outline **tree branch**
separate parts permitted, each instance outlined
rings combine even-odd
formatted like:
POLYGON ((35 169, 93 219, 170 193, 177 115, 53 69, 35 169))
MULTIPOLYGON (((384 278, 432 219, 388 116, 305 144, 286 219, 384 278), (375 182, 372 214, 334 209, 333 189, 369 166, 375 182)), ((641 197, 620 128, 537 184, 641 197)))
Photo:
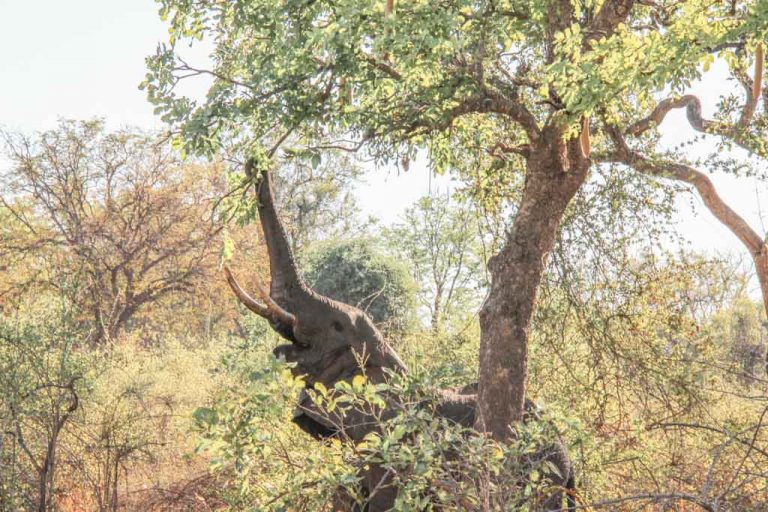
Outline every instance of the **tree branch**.
POLYGON ((709 210, 717 219, 734 233, 748 249, 753 256, 759 256, 765 248, 763 240, 747 223, 743 218, 727 205, 719 195, 709 177, 692 167, 681 163, 650 158, 629 148, 617 127, 611 127, 608 131, 616 144, 617 150, 609 157, 608 161, 623 163, 643 173, 659 177, 674 179, 694 186, 709 210))
POLYGON ((675 98, 667 98, 658 103, 650 115, 638 121, 625 130, 626 135, 638 136, 650 129, 661 124, 671 110, 685 107, 688 121, 692 128, 702 133, 721 136, 728 139, 749 152, 754 152, 743 136, 747 129, 756 108, 758 99, 752 92, 753 87, 748 77, 742 77, 741 82, 745 84, 746 98, 739 121, 733 125, 705 119, 702 115, 702 105, 700 100, 697 96, 690 94, 675 98))
POLYGON ((702 108, 700 99, 697 96, 688 94, 677 98, 668 98, 660 102, 654 109, 650 115, 633 124, 625 130, 625 134, 635 136, 639 136, 649 129, 661 124, 670 110, 686 107, 686 113, 689 122, 694 129, 701 132, 719 134, 719 132, 726 132, 725 128, 722 124, 707 120, 702 117, 702 108))
POLYGON ((606 0, 590 25, 586 33, 584 41, 585 45, 594 40, 603 37, 608 37, 612 35, 618 25, 626 20, 635 4, 635 0, 606 0))
POLYGON ((429 125, 420 121, 414 123, 406 129, 406 132, 414 132, 419 128, 424 128, 429 131, 438 131, 448 129, 456 119, 464 115, 475 113, 495 113, 509 118, 521 126, 526 133, 530 142, 538 141, 541 133, 536 119, 526 107, 505 97, 499 93, 489 89, 485 89, 482 94, 478 94, 465 99, 456 106, 449 110, 443 121, 429 125))
POLYGON ((364 61, 372 66, 377 69, 384 72, 389 76, 394 79, 399 81, 402 79, 402 75, 389 63, 375 57, 375 56, 362 52, 362 56, 364 61))

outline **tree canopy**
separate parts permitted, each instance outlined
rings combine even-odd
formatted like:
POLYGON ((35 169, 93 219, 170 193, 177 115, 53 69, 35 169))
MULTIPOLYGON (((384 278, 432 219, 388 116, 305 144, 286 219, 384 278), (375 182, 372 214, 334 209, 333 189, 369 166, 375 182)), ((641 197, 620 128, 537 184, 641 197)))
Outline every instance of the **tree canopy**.
POLYGON ((234 137, 257 141, 248 157, 273 155, 286 137, 295 132, 308 137, 308 147, 366 152, 379 160, 397 161, 405 167, 420 147, 428 151, 434 169, 456 168, 475 178, 479 188, 501 175, 525 173, 516 215, 501 251, 489 261, 490 291, 481 311, 480 427, 501 438, 509 434, 508 425, 522 418, 527 370, 529 334, 538 288, 566 210, 585 182, 614 165, 650 176, 668 178, 693 186, 716 217, 734 232, 751 253, 768 300, 768 253, 762 238, 718 197, 708 177, 689 163, 684 152, 668 152, 661 144, 657 127, 672 109, 685 108, 692 130, 711 136, 724 147, 738 146, 757 156, 765 156, 766 108, 758 108, 763 86, 763 48, 768 30, 768 6, 764 0, 718 3, 701 0, 648 2, 630 0, 576 1, 454 0, 439 3, 377 1, 195 2, 163 0, 162 13, 172 25, 170 43, 149 60, 148 95, 190 151, 214 151, 221 139, 234 137), (685 93, 692 83, 712 73, 711 64, 718 58, 727 64, 729 74, 744 88, 741 98, 726 89, 713 121, 704 118, 700 98, 685 93), (210 38, 215 44, 210 68, 187 63, 175 52, 180 40, 210 38), (195 75, 208 75, 214 80, 204 101, 200 104, 175 93, 178 82, 195 75))
POLYGON ((15 274, 14 282, 0 292, 12 296, 27 288, 53 290, 62 295, 72 294, 93 329, 90 340, 95 343, 115 337, 137 313, 153 302, 175 294, 190 295, 200 286, 215 264, 218 252, 215 243, 222 228, 214 217, 213 204, 222 187, 213 167, 181 162, 175 154, 150 135, 128 130, 108 134, 100 121, 63 121, 55 128, 32 137, 16 133, 5 133, 5 142, 13 167, 0 175, 4 190, 0 200, 9 219, 0 229, 0 254, 15 274))
MULTIPOLYGON (((767 30, 764 1, 720 3, 701 1, 639 3, 630 0, 573 2, 482 1, 412 2, 399 3, 388 13, 385 1, 194 2, 162 1, 162 12, 172 23, 171 43, 149 60, 150 72, 144 86, 166 120, 177 126, 190 148, 210 150, 221 137, 233 133, 276 139, 286 131, 305 130, 327 142, 335 135, 350 137, 381 157, 409 151, 414 144, 429 147, 435 165, 451 162, 451 154, 479 148, 499 155, 520 152, 553 117, 568 124, 567 135, 579 134, 582 115, 600 117, 591 130, 604 134, 603 123, 632 126, 631 135, 640 135, 663 119, 657 115, 646 119, 662 93, 679 98, 693 82, 705 76, 716 56, 727 61, 733 74, 743 82, 752 81, 746 72, 767 30), (197 68, 178 57, 174 49, 187 38, 211 38, 216 42, 211 69, 197 68), (202 105, 174 93, 177 83, 196 74, 211 74, 214 83, 202 105)), ((753 137, 751 145, 762 153, 762 138, 753 137)), ((706 131, 718 132, 718 126, 711 124, 706 131)))
POLYGON ((482 242, 475 212, 456 202, 446 195, 438 195, 434 197, 424 197, 405 211, 400 222, 385 231, 385 236, 393 250, 409 263, 414 277, 419 284, 419 304, 428 314, 433 333, 443 332, 445 318, 455 318, 460 322, 474 315, 484 282, 485 273, 483 267, 482 242))

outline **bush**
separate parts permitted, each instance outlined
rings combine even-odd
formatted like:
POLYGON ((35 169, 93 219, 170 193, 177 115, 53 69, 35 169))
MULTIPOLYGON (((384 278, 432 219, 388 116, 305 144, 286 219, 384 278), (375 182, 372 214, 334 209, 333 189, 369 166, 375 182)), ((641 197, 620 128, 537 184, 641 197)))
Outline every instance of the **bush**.
POLYGON ((0 314, 0 510, 54 510, 60 494, 59 483, 65 468, 67 456, 63 441, 67 430, 79 413, 88 393, 84 378, 89 358, 78 349, 80 334, 72 328, 74 311, 66 301, 52 301, 44 304, 46 308, 30 316, 12 317, 0 314))
POLYGON ((406 266, 396 260, 381 253, 377 249, 374 241, 368 238, 333 242, 321 245, 309 253, 305 267, 307 281, 317 292, 342 302, 356 306, 366 312, 376 324, 386 332, 402 334, 413 322, 415 313, 415 285, 406 266))
POLYGON ((405 512, 428 510, 483 510, 484 499, 495 510, 503 510, 507 504, 515 504, 515 510, 539 510, 538 504, 557 488, 544 476, 553 472, 551 463, 537 455, 557 437, 553 426, 557 418, 549 417, 519 425, 516 439, 502 443, 435 415, 432 409, 438 388, 444 387, 445 380, 424 374, 405 377, 393 376, 389 384, 373 384, 362 377, 336 383, 330 390, 321 387, 309 392, 319 410, 331 415, 333 410, 371 412, 379 427, 359 443, 343 442, 338 439, 318 443, 295 428, 289 420, 296 394, 305 387, 303 380, 293 378, 285 363, 273 359, 268 368, 251 374, 238 388, 227 390, 212 407, 199 408, 195 413, 196 427, 201 437, 199 449, 213 458, 215 469, 233 472, 236 488, 226 494, 231 510, 307 510, 330 511, 340 502, 364 505, 366 501, 360 483, 360 469, 375 465, 392 475, 399 492, 394 510, 405 512), (396 417, 385 420, 382 407, 396 407, 396 417), (397 403, 388 400, 388 396, 399 396, 397 403))

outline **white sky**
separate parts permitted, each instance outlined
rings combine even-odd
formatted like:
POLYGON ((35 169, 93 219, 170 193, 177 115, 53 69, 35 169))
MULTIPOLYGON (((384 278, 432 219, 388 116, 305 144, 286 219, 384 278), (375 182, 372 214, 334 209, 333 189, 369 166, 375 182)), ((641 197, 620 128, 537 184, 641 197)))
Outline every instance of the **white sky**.
MULTIPOLYGON (((82 119, 103 116, 112 128, 128 125, 149 129, 162 129, 162 124, 153 115, 151 106, 138 86, 145 76, 144 58, 153 53, 158 43, 165 40, 167 31, 157 14, 157 8, 152 0, 0 0, 0 128, 30 132, 51 128, 59 117, 82 119)), ((428 191, 430 180, 426 170, 413 167, 407 174, 381 169, 372 172, 358 194, 367 212, 389 222, 397 218, 404 208, 428 191)), ((694 249, 745 254, 738 241, 707 212, 698 199, 694 197, 695 213, 690 212, 690 197, 681 198, 679 219, 682 229, 694 249)), ((768 196, 763 185, 749 179, 712 175, 721 195, 759 231, 763 232, 758 196, 768 213, 768 196)), ((681 111, 672 114, 663 126, 670 141, 693 134, 681 111)), ((705 105, 705 114, 711 113, 716 101, 710 88, 700 84, 692 91, 700 94, 705 105)))

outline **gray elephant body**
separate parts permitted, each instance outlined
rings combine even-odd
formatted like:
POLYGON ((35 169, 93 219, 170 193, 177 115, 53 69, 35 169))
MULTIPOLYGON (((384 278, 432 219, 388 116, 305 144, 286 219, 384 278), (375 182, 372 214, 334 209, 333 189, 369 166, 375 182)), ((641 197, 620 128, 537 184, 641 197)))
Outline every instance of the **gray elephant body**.
MULTIPOLYGON (((396 397, 390 398, 389 413, 383 412, 376 417, 357 411, 349 413, 342 418, 336 417, 318 409, 307 394, 302 394, 293 422, 317 440, 338 437, 359 443, 368 433, 378 430, 382 422, 392 418, 397 410, 396 397)), ((367 495, 365 505, 361 506, 344 496, 339 497, 335 509, 356 512, 382 512, 391 510, 397 496, 397 488, 392 485, 388 474, 382 467, 374 465, 361 472, 362 485, 367 495)), ((541 511, 562 511, 564 494, 575 487, 570 459, 564 444, 558 437, 554 442, 531 456, 532 462, 548 461, 557 469, 557 473, 551 473, 546 476, 555 484, 562 488, 562 492, 552 493, 541 505, 541 511)), ((475 422, 476 402, 476 383, 462 388, 439 390, 434 402, 422 404, 433 409, 435 414, 465 428, 473 428, 475 422)), ((540 420, 540 411, 533 401, 526 400, 526 410, 525 421, 540 420)), ((567 494, 569 506, 573 505, 571 495, 567 494)))
MULTIPOLYGON (((354 307, 317 294, 304 281, 297 267, 274 204, 270 172, 264 171, 257 184, 258 209, 270 260, 271 285, 268 294, 263 286, 259 288, 263 305, 246 294, 227 270, 227 276, 234 292, 247 307, 268 320, 275 331, 291 343, 275 348, 275 355, 295 364, 293 373, 304 377, 307 387, 312 387, 318 382, 331 389, 336 382, 348 380, 363 372, 369 380, 378 383, 387 381, 387 372, 405 373, 408 369, 364 312, 354 307)), ((356 441, 378 428, 381 421, 391 418, 397 412, 398 396, 389 396, 390 404, 379 417, 359 412, 331 415, 317 409, 307 395, 303 392, 294 422, 305 431, 317 438, 337 436, 356 441)), ((474 385, 465 388, 441 391, 433 404, 434 413, 470 429, 475 423, 476 391, 474 385)), ((367 505, 361 509, 369 512, 382 512, 391 509, 398 491, 390 485, 384 468, 373 466, 361 475, 363 486, 369 495, 367 505)), ((558 470, 559 475, 550 475, 551 481, 565 489, 573 487, 571 464, 563 444, 558 441, 539 455, 552 463, 558 470)), ((562 493, 556 493, 543 506, 544 511, 562 510, 562 493)), ((252 178, 250 161, 246 166, 246 174, 252 178)), ((527 405, 530 414, 536 407, 530 401, 527 405)))

